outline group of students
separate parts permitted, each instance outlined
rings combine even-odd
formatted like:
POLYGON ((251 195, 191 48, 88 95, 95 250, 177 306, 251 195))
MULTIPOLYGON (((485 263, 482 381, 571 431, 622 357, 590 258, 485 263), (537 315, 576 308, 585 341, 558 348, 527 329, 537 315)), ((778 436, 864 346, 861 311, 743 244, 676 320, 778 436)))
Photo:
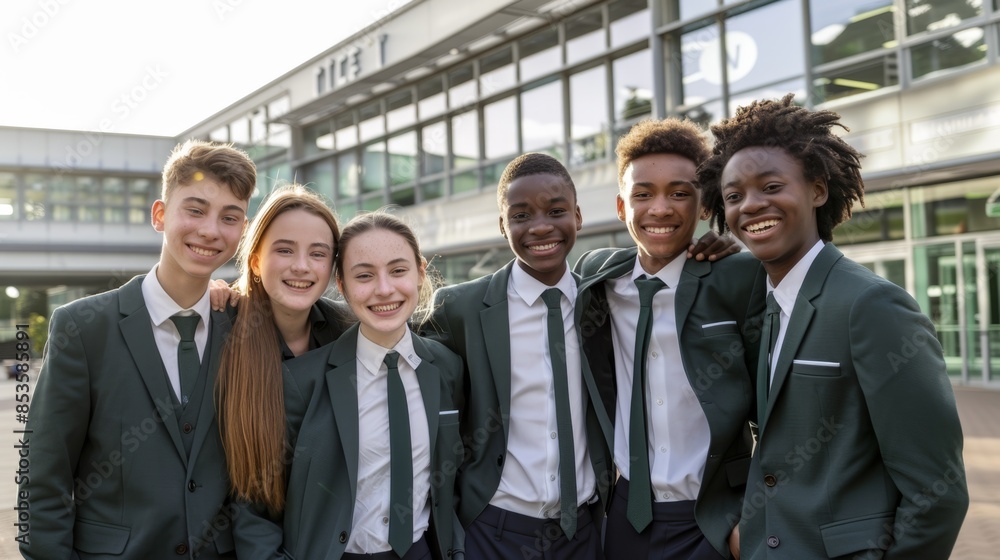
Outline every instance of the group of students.
POLYGON ((796 106, 789 97, 752 103, 713 127, 712 150, 695 124, 674 119, 640 122, 619 140, 617 211, 636 247, 590 251, 570 269, 567 259, 583 223, 572 178, 558 160, 536 152, 509 163, 498 183, 499 228, 516 258, 494 274, 435 291, 413 230, 389 212, 362 213, 341 227, 323 200, 299 185, 275 189, 244 233, 247 205, 256 182, 253 161, 232 147, 191 140, 177 147, 164 167, 162 199, 152 205, 152 226, 165 235, 158 265, 120 288, 57 308, 29 417, 30 472, 19 491, 30 505, 30 531, 21 537, 26 559, 194 558, 285 559, 505 559, 948 558, 968 507, 959 419, 935 330, 908 293, 847 259, 830 243, 833 229, 863 197, 859 153, 833 133, 839 116, 796 106), (234 306, 211 301, 209 278, 236 253, 239 272, 234 306), (709 239, 691 244, 698 221, 708 218, 746 244, 749 254, 709 239), (342 299, 322 297, 333 277, 342 299))

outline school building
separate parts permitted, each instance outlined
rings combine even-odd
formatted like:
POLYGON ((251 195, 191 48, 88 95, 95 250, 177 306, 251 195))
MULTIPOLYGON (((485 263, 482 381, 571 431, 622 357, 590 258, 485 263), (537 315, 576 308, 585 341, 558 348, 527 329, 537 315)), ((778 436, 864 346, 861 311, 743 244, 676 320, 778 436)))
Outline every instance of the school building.
POLYGON ((546 151, 566 163, 576 182, 585 223, 572 258, 590 248, 632 243, 613 206, 617 187, 613 150, 617 138, 639 119, 683 115, 706 127, 750 100, 794 93, 801 104, 838 111, 851 129, 845 138, 863 152, 868 204, 836 232, 835 243, 849 256, 910 291, 937 326, 952 375, 963 383, 1000 383, 1000 87, 1000 0, 617 0, 596 2, 583 0, 414 0, 173 139, 101 135, 86 154, 73 153, 87 137, 78 133, 0 128, 0 142, 20 148, 0 156, 1 283, 59 281, 68 295, 148 270, 158 250, 158 238, 148 225, 148 208, 159 188, 157 172, 174 141, 191 137, 233 142, 249 150, 259 168, 259 186, 252 208, 280 181, 302 181, 329 198, 343 221, 360 211, 394 205, 417 228, 425 252, 450 283, 492 272, 513 257, 498 229, 495 184, 506 163, 524 151, 546 151))

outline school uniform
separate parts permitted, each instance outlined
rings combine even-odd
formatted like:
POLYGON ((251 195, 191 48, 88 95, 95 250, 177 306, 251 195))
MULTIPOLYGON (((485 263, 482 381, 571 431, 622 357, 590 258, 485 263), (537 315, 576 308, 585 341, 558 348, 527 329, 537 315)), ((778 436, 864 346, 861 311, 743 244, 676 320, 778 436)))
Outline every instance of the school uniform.
POLYGON ((754 401, 753 365, 756 361, 759 319, 765 276, 758 261, 743 253, 713 263, 679 257, 653 275, 646 275, 638 261, 636 248, 598 250, 584 254, 575 269, 583 277, 579 292, 586 305, 583 324, 584 346, 614 425, 613 450, 620 474, 609 511, 605 550, 608 557, 730 558, 727 539, 738 518, 753 443, 750 424, 754 401), (656 276, 665 285, 652 297, 650 342, 645 351, 646 450, 631 450, 629 433, 636 338, 640 310, 636 279, 656 276), (639 532, 627 518, 631 459, 636 453, 647 453, 652 501, 652 521, 639 532))
POLYGON ((534 550, 548 558, 601 558, 599 534, 612 474, 610 454, 605 443, 610 436, 610 422, 599 404, 596 384, 581 350, 577 324, 582 310, 576 303, 577 278, 568 271, 558 283, 554 324, 562 327, 565 350, 566 393, 571 417, 565 439, 572 442, 572 466, 560 462, 560 445, 565 444, 558 428, 558 400, 549 337, 558 335, 547 331, 547 303, 542 301, 546 286, 536 281, 513 261, 495 273, 467 283, 441 288, 435 296, 435 311, 429 322, 431 335, 464 358, 468 413, 461 425, 466 457, 458 476, 459 517, 465 528, 469 558, 510 558, 534 550), (571 496, 562 495, 563 474, 572 471, 575 490, 571 496), (567 538, 567 520, 575 515, 573 538, 567 538))
POLYGON ((119 289, 81 299, 56 309, 52 316, 45 359, 32 401, 28 425, 30 445, 30 475, 19 491, 27 493, 31 512, 29 543, 20 545, 23 556, 30 559, 193 558, 234 558, 230 507, 224 504, 230 486, 211 395, 225 338, 231 327, 227 314, 211 311, 207 292, 192 310, 180 310, 156 280, 156 266, 148 275, 135 277, 119 289), (194 336, 201 365, 197 372, 180 371, 178 364, 179 331, 169 317, 179 312, 200 316, 194 336), (181 377, 195 381, 181 395, 181 377))
MULTIPOLYGON (((271 518, 259 504, 242 504, 234 531, 239 559, 276 558, 341 559, 356 554, 374 554, 376 558, 396 558, 387 541, 390 519, 395 514, 389 504, 390 465, 386 368, 382 363, 386 350, 363 338, 358 325, 350 327, 336 342, 283 363, 284 393, 291 456, 284 513, 271 518)), ((408 332, 394 349, 399 355, 399 372, 405 386, 413 454, 413 545, 403 558, 462 558, 462 537, 455 516, 454 477, 462 458, 458 424, 463 402, 460 359, 441 345, 408 332)))
POLYGON ((948 559, 969 504, 962 454, 962 434, 953 393, 934 328, 907 292, 845 257, 835 246, 819 242, 781 281, 771 296, 780 308, 780 330, 770 360, 770 375, 760 421, 760 438, 750 470, 749 483, 740 526, 743 559, 818 558, 948 559))
MULTIPOLYGON (((308 351, 314 350, 320 347, 335 341, 351 324, 348 319, 350 311, 345 303, 325 298, 321 298, 310 308, 308 319, 310 330, 308 351)), ((280 342, 282 361, 290 360, 296 357, 282 338, 280 342)))

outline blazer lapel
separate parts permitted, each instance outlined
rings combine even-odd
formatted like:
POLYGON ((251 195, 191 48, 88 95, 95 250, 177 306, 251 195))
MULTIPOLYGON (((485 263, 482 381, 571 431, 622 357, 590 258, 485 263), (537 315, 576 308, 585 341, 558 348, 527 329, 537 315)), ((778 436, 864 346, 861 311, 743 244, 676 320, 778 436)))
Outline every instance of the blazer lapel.
POLYGON ((440 388, 440 372, 438 368, 433 362, 433 355, 418 336, 411 334, 413 345, 417 354, 421 358, 421 362, 416 371, 427 420, 430 445, 430 457, 435 457, 437 434, 440 417, 440 403, 441 399, 440 388))
POLYGON ((809 269, 797 296, 782 343, 779 355, 774 367, 774 375, 771 383, 765 417, 759 421, 761 433, 782 388, 789 374, 791 365, 815 313, 815 308, 812 302, 820 293, 832 267, 843 255, 838 249, 828 242, 821 251, 809 269))
POLYGON ((700 285, 700 279, 711 272, 711 264, 707 261, 698 261, 694 259, 687 259, 684 265, 678 286, 676 288, 675 299, 675 316, 678 335, 682 332, 685 324, 698 292, 700 285))
POLYGON ((173 443, 186 468, 187 458, 174 412, 172 390, 168 385, 163 364, 155 342, 149 314, 142 296, 141 283, 145 275, 135 278, 119 289, 119 310, 123 317, 119 322, 121 333, 158 414, 166 417, 162 423, 173 443))
POLYGON ((215 420, 215 408, 214 389, 225 341, 231 329, 231 320, 227 313, 218 311, 212 311, 210 332, 211 340, 210 363, 208 368, 204 395, 196 427, 195 437, 192 443, 191 462, 195 463, 198 453, 208 434, 216 430, 215 420))
MULTIPOLYGON (((613 424, 610 420, 608 412, 604 406, 602 396, 597 386, 596 380, 584 350, 584 343, 581 331, 581 318, 584 308, 588 307, 588 301, 582 301, 587 293, 578 290, 576 305, 574 311, 575 323, 582 377, 601 428, 603 436, 607 442, 611 442, 613 438, 613 424)), ((574 273, 574 277, 579 287, 581 283, 580 277, 574 273)))
POLYGON ((509 434, 509 421, 511 390, 511 375, 509 317, 507 294, 507 289, 511 267, 515 264, 511 262, 493 275, 482 302, 488 307, 480 312, 481 324, 486 344, 486 350, 492 371, 503 423, 505 441, 509 434))
POLYGON ((327 385, 339 435, 346 455, 345 460, 352 492, 356 492, 359 455, 359 409, 357 397, 357 370, 356 353, 358 330, 358 325, 354 325, 335 342, 328 361, 330 368, 326 373, 327 385))

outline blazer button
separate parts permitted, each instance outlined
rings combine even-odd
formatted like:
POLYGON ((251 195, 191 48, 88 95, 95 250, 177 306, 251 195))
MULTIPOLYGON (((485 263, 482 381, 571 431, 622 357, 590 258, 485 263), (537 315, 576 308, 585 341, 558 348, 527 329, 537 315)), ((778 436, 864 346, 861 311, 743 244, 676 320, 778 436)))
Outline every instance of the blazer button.
POLYGON ((773 487, 776 485, 777 481, 775 476, 771 474, 768 474, 764 476, 764 481, 765 485, 769 487, 773 487))
POLYGON ((775 536, 769 536, 766 541, 768 546, 771 548, 776 548, 778 547, 780 543, 779 539, 775 536))
POLYGON ((190 492, 194 492, 196 490, 197 486, 195 482, 196 481, 191 480, 188 484, 188 488, 190 492))
POLYGON ((343 531, 342 531, 339 536, 339 542, 342 543, 346 543, 348 538, 348 536, 347 532, 343 531))
POLYGON ((182 431, 186 434, 190 433, 193 429, 193 426, 189 423, 184 423, 183 428, 182 426, 182 431))
POLYGON ((188 546, 184 543, 179 543, 175 548, 175 553, 178 555, 186 555, 188 551, 188 546))
POLYGON ((497 457, 497 465, 502 467, 504 459, 504 455, 502 454, 497 457))

